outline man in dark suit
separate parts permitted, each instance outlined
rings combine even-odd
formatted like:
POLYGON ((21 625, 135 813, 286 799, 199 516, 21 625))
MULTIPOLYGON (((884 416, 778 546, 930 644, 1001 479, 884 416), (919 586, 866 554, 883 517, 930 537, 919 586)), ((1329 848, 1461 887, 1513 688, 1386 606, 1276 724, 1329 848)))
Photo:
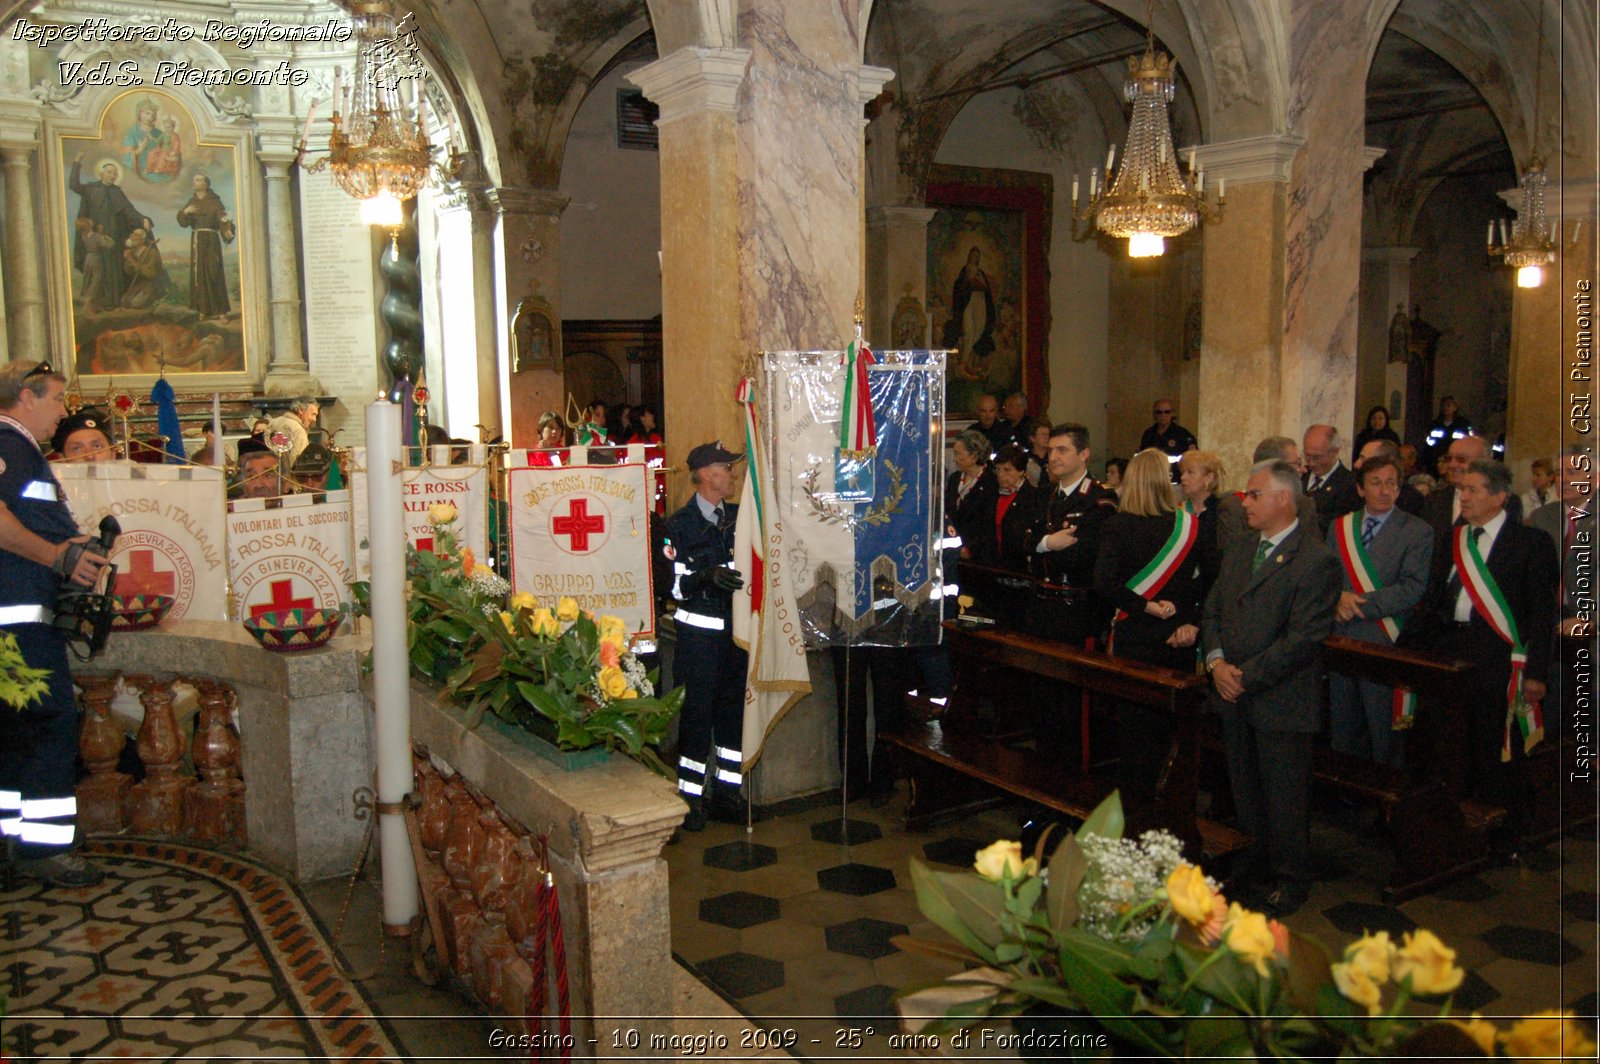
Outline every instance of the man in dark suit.
POLYGON ((1341 494, 1334 513, 1337 518, 1363 507, 1364 501, 1356 488, 1364 462, 1372 458, 1382 456, 1395 462, 1400 480, 1400 488, 1396 506, 1405 513, 1415 516, 1421 516, 1425 503, 1425 496, 1406 481, 1398 447, 1391 441, 1384 439, 1375 439, 1363 444, 1352 465, 1353 478, 1341 494))
MULTIPOLYGON (((1585 611, 1580 611, 1579 597, 1591 580, 1597 530, 1595 512, 1593 459, 1584 451, 1574 445, 1560 457, 1555 488, 1555 500, 1533 511, 1526 523, 1550 536, 1559 554, 1561 579, 1559 634, 1565 637, 1589 637, 1593 635, 1592 598, 1585 611)), ((1549 691, 1547 701, 1550 706, 1563 706, 1562 687, 1575 680, 1576 651, 1569 652, 1563 660, 1562 645, 1558 639, 1552 643, 1552 669, 1548 678, 1549 691)))
MULTIPOLYGON (((1460 515, 1458 487, 1461 478, 1473 462, 1490 458, 1488 442, 1484 437, 1464 436, 1451 441, 1440 465, 1448 484, 1439 486, 1427 496, 1422 514, 1432 527, 1436 536, 1435 559, 1449 554, 1447 540, 1460 515)), ((1512 493, 1505 504, 1505 511, 1513 523, 1520 522, 1523 516, 1520 499, 1512 493)))
MULTIPOLYGON (((1217 525, 1217 548, 1219 553, 1225 550, 1233 539, 1249 530, 1242 502, 1242 493, 1225 493, 1218 504, 1217 525)), ((1271 436, 1263 439, 1257 444, 1252 457, 1252 464, 1273 461, 1284 461, 1302 473, 1304 469, 1298 445, 1288 436, 1271 436)), ((1302 492, 1296 500, 1297 518, 1309 528, 1315 523, 1315 506, 1312 500, 1302 492)))
POLYGON ((1343 441, 1337 429, 1332 425, 1318 424, 1307 428, 1302 441, 1302 456, 1307 469, 1301 481, 1305 494, 1312 499, 1316 510, 1319 536, 1325 534, 1328 526, 1339 512, 1338 505, 1354 479, 1353 474, 1342 462, 1343 441))
POLYGON ((1192 432, 1175 422, 1175 404, 1171 399, 1159 398, 1154 403, 1152 409, 1154 423, 1143 432, 1138 450, 1157 449, 1167 455, 1174 483, 1178 478, 1177 462, 1187 451, 1198 448, 1197 440, 1192 432))
MULTIPOLYGON (((1336 634, 1368 642, 1390 645, 1427 589, 1434 539, 1426 522, 1401 510, 1397 504, 1401 485, 1398 464, 1392 457, 1374 456, 1364 461, 1356 473, 1361 508, 1334 520, 1326 538, 1346 573, 1336 613, 1336 634)), ((1395 730, 1395 691, 1392 687, 1335 673, 1330 676, 1330 738, 1333 749, 1398 767, 1402 762, 1404 732, 1395 730)))
POLYGON ((1309 846, 1309 798, 1314 738, 1321 726, 1325 688, 1319 648, 1333 628, 1340 584, 1340 565, 1321 540, 1297 518, 1298 470, 1283 461, 1255 465, 1242 501, 1252 533, 1230 543, 1202 614, 1201 643, 1214 688, 1212 705, 1222 718, 1229 777, 1241 829, 1256 840, 1237 859, 1231 893, 1277 917, 1296 911, 1307 899, 1311 874, 1309 846))
POLYGON ((1559 575, 1554 546, 1547 534, 1519 523, 1510 513, 1510 474, 1503 464, 1484 458, 1470 463, 1455 484, 1460 521, 1435 551, 1430 589, 1406 639, 1436 653, 1473 664, 1461 681, 1468 727, 1468 763, 1474 797, 1507 810, 1507 816, 1490 834, 1490 848, 1500 860, 1513 861, 1521 841, 1521 830, 1532 811, 1532 790, 1525 771, 1526 747, 1539 738, 1528 730, 1536 719, 1526 708, 1544 700, 1556 620, 1556 600, 1559 575), (1525 655, 1517 705, 1508 701, 1515 662, 1509 635, 1519 639, 1525 655), (1502 599, 1515 627, 1509 633, 1480 607, 1496 612, 1502 599), (1481 573, 1471 557, 1469 543, 1485 563, 1481 573), (1458 556, 1474 571, 1463 575, 1458 556))
POLYGON ((1116 496, 1091 478, 1086 471, 1090 457, 1089 432, 1085 426, 1070 423, 1053 426, 1047 466, 1054 485, 1047 499, 1035 509, 1035 519, 1027 535, 1033 575, 1040 585, 1029 611, 1029 626, 1035 634, 1081 646, 1100 631, 1104 611, 1092 594, 1093 570, 1098 550, 1100 526, 1116 509, 1116 496))

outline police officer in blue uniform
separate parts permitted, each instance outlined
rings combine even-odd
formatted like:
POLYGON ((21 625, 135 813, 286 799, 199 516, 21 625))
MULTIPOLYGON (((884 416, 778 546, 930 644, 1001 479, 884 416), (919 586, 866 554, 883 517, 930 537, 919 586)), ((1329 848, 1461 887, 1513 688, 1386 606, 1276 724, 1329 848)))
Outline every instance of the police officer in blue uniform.
POLYGON ((42 450, 65 415, 65 378, 44 362, 19 361, 0 367, 0 629, 14 637, 28 666, 48 670, 48 691, 41 700, 17 712, 0 706, 0 829, 15 848, 14 867, 22 874, 61 887, 94 886, 104 875, 72 851, 76 816, 75 792, 79 721, 64 640, 53 627, 58 588, 64 578, 88 588, 94 585, 107 559, 87 547, 42 450))
POLYGON ((672 597, 677 601, 674 673, 687 690, 679 726, 678 790, 691 809, 682 824, 686 831, 703 831, 708 817, 741 823, 738 797, 741 784, 743 711, 748 656, 732 639, 732 595, 743 587, 743 579, 734 567, 734 537, 738 506, 730 501, 734 484, 733 464, 745 456, 726 451, 718 440, 695 447, 687 458, 695 493, 685 505, 667 518, 663 553, 673 566, 672 597))

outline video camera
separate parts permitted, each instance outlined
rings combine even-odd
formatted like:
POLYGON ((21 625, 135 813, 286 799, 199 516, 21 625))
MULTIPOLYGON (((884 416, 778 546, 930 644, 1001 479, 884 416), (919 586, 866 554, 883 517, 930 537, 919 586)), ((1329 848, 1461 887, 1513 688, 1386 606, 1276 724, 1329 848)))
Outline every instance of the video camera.
POLYGON ((112 597, 117 567, 111 564, 104 566, 94 587, 86 588, 72 582, 71 575, 82 552, 88 550, 108 558, 121 531, 120 524, 114 516, 106 515, 99 524, 100 537, 83 544, 70 545, 63 557, 61 584, 58 590, 53 627, 83 661, 102 650, 109 634, 114 616, 112 597), (87 652, 79 650, 73 643, 83 643, 87 652))

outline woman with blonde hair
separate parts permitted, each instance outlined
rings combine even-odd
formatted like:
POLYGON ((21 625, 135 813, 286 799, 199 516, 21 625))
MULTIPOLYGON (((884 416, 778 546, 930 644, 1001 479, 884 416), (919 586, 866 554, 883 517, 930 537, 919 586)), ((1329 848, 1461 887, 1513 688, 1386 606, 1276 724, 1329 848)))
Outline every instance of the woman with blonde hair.
POLYGON ((1191 449, 1179 459, 1179 489, 1188 508, 1199 516, 1199 540, 1197 547, 1201 563, 1200 590, 1202 601, 1212 585, 1221 553, 1218 546, 1219 501, 1223 494, 1226 470, 1219 456, 1211 452, 1191 449))
MULTIPOLYGON (((1120 511, 1105 522, 1094 572, 1095 594, 1116 608, 1110 650, 1115 656, 1185 672, 1193 673, 1202 601, 1199 577, 1199 516, 1181 505, 1171 483, 1168 457, 1157 449, 1145 449, 1131 458, 1124 473, 1120 511)), ((1121 769, 1119 782, 1132 796, 1151 797, 1170 745, 1171 727, 1166 714, 1127 703, 1118 706, 1118 741, 1121 769)))

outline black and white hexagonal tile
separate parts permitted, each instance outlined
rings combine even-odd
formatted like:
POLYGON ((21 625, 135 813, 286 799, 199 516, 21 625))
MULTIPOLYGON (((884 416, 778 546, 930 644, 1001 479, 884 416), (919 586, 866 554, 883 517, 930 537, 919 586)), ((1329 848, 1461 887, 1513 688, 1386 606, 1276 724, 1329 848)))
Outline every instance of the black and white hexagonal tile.
POLYGON ((904 924, 870 918, 860 918, 830 926, 824 930, 828 951, 872 959, 877 959, 898 952, 898 947, 892 944, 890 938, 908 933, 908 928, 904 924))
POLYGON ((882 839, 882 830, 878 824, 866 820, 845 818, 820 821, 811 826, 810 831, 813 841, 835 844, 861 844, 882 839))
POLYGON ((1403 933, 1413 931, 1418 927, 1417 922, 1397 908, 1391 906, 1351 901, 1347 901, 1323 910, 1323 916, 1341 931, 1352 936, 1359 936, 1368 932, 1387 931, 1397 942, 1403 933))
POLYGON ((779 917, 779 903, 777 899, 745 891, 735 891, 702 899, 699 908, 700 920, 735 929, 744 929, 774 920, 779 917))
POLYGON ((785 984, 784 966, 782 962, 742 952, 735 952, 707 960, 696 965, 698 973, 728 998, 744 998, 780 988, 785 984))
POLYGON ((875 984, 834 997, 835 1014, 842 1020, 892 1020, 896 1013, 893 997, 896 988, 881 984, 875 984))
POLYGON ((704 866, 735 872, 749 871, 772 865, 778 862, 778 852, 774 847, 740 840, 711 847, 704 851, 703 862, 704 866))
POLYGON ((895 875, 890 869, 853 862, 822 870, 817 873, 818 884, 822 890, 856 896, 864 896, 893 889, 896 885, 895 875))
POLYGON ((954 837, 927 843, 923 847, 923 854, 928 861, 963 868, 970 868, 974 863, 977 852, 983 849, 988 843, 964 837, 954 837))
POLYGON ((1565 964, 1580 957, 1583 951, 1558 933, 1502 923, 1478 936, 1502 956, 1531 963, 1553 966, 1565 964))

